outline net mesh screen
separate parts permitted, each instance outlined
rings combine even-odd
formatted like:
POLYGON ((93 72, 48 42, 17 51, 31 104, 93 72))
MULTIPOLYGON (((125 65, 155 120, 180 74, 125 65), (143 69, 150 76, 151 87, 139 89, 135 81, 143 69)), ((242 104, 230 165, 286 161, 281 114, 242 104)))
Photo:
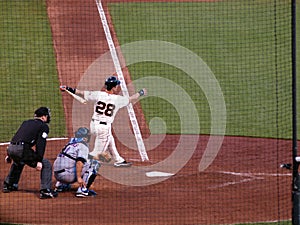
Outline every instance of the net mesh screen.
MULTIPOLYGON (((78 187, 75 176, 70 190, 60 193, 56 199, 39 200, 40 172, 26 165, 18 183, 18 191, 0 194, 0 222, 15 224, 80 224, 84 223, 103 224, 251 224, 262 223, 291 224, 292 210, 291 192, 292 172, 281 165, 291 163, 292 149, 292 1, 285 0, 173 1, 87 0, 29 0, 19 1, 1 0, 0 5, 0 88, 0 141, 1 157, 5 159, 7 146, 23 121, 31 119, 36 108, 43 106, 51 108, 50 132, 44 157, 53 164, 58 154, 79 127, 91 128, 93 112, 103 113, 100 101, 83 104, 59 89, 60 84, 82 91, 103 91, 105 80, 110 76, 116 76, 121 82, 117 94, 129 97, 144 87, 148 93, 117 112, 107 138, 113 137, 119 154, 133 166, 124 168, 113 166, 116 159, 109 146, 110 162, 102 161, 98 174, 91 188, 97 195, 84 198, 76 198, 75 193, 78 187)), ((10 164, 0 163, 1 186, 10 170, 10 164)), ((95 150, 96 133, 92 133, 89 150, 95 150)), ((53 174, 51 188, 55 188, 56 180, 53 174)))

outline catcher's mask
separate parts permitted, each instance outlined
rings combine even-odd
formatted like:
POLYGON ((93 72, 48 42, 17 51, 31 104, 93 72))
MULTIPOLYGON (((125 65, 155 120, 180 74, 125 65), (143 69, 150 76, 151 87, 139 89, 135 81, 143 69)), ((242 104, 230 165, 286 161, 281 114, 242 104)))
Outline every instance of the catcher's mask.
POLYGON ((85 127, 80 127, 75 133, 75 137, 78 142, 84 141, 84 142, 88 143, 90 141, 90 137, 91 137, 89 129, 85 127), (84 140, 85 139, 87 140, 84 140))
POLYGON ((107 90, 111 90, 112 88, 118 86, 116 85, 120 85, 120 80, 116 79, 118 78, 114 76, 112 76, 108 77, 105 81, 105 85, 107 90))
POLYGON ((36 109, 34 113, 34 117, 38 117, 47 116, 47 118, 46 123, 50 123, 51 119, 51 112, 49 108, 45 107, 41 107, 37 109, 36 109))

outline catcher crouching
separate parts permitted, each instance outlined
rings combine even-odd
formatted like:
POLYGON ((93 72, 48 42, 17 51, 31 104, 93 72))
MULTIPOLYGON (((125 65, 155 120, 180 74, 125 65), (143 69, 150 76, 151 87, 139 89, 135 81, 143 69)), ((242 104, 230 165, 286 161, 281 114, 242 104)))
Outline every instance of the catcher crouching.
POLYGON ((88 157, 89 152, 89 148, 88 144, 90 140, 90 133, 89 129, 84 127, 80 127, 75 133, 75 137, 71 138, 58 155, 53 165, 54 175, 57 181, 56 184, 56 191, 61 192, 66 191, 70 189, 72 184, 77 182, 79 186, 75 194, 76 197, 80 197, 95 196, 97 193, 89 189, 93 183, 97 175, 100 165, 99 161, 95 160, 89 160, 88 157))

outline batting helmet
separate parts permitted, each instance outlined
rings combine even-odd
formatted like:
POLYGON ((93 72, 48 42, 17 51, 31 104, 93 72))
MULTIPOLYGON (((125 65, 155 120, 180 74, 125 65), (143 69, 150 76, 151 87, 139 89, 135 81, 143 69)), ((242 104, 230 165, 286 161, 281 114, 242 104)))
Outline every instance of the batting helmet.
POLYGON ((47 116, 47 120, 46 123, 50 123, 51 118, 50 120, 51 114, 50 109, 46 107, 41 107, 37 109, 36 109, 34 113, 34 117, 38 117, 47 116))
POLYGON ((85 138, 88 140, 85 142, 89 142, 90 140, 90 132, 88 128, 84 127, 80 127, 75 133, 75 137, 79 142, 83 141, 84 137, 85 138))
POLYGON ((112 76, 108 77, 105 81, 105 85, 107 90, 111 90, 112 88, 118 86, 116 85, 120 85, 120 80, 116 79, 118 78, 114 76, 112 76))

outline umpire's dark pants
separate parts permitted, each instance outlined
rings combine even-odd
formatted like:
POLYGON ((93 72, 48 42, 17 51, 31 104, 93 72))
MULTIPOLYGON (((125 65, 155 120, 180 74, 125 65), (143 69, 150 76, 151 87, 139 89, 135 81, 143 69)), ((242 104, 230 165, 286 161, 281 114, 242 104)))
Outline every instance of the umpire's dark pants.
MULTIPOLYGON (((32 160, 31 162, 25 161, 25 162, 21 160, 21 161, 17 163, 15 162, 12 163, 9 173, 4 182, 8 184, 9 185, 17 187, 20 179, 21 174, 25 165, 32 167, 32 160)), ((41 177, 40 189, 51 189, 52 181, 52 166, 49 160, 45 159, 43 159, 42 162, 42 167, 41 174, 40 179, 41 177)))

